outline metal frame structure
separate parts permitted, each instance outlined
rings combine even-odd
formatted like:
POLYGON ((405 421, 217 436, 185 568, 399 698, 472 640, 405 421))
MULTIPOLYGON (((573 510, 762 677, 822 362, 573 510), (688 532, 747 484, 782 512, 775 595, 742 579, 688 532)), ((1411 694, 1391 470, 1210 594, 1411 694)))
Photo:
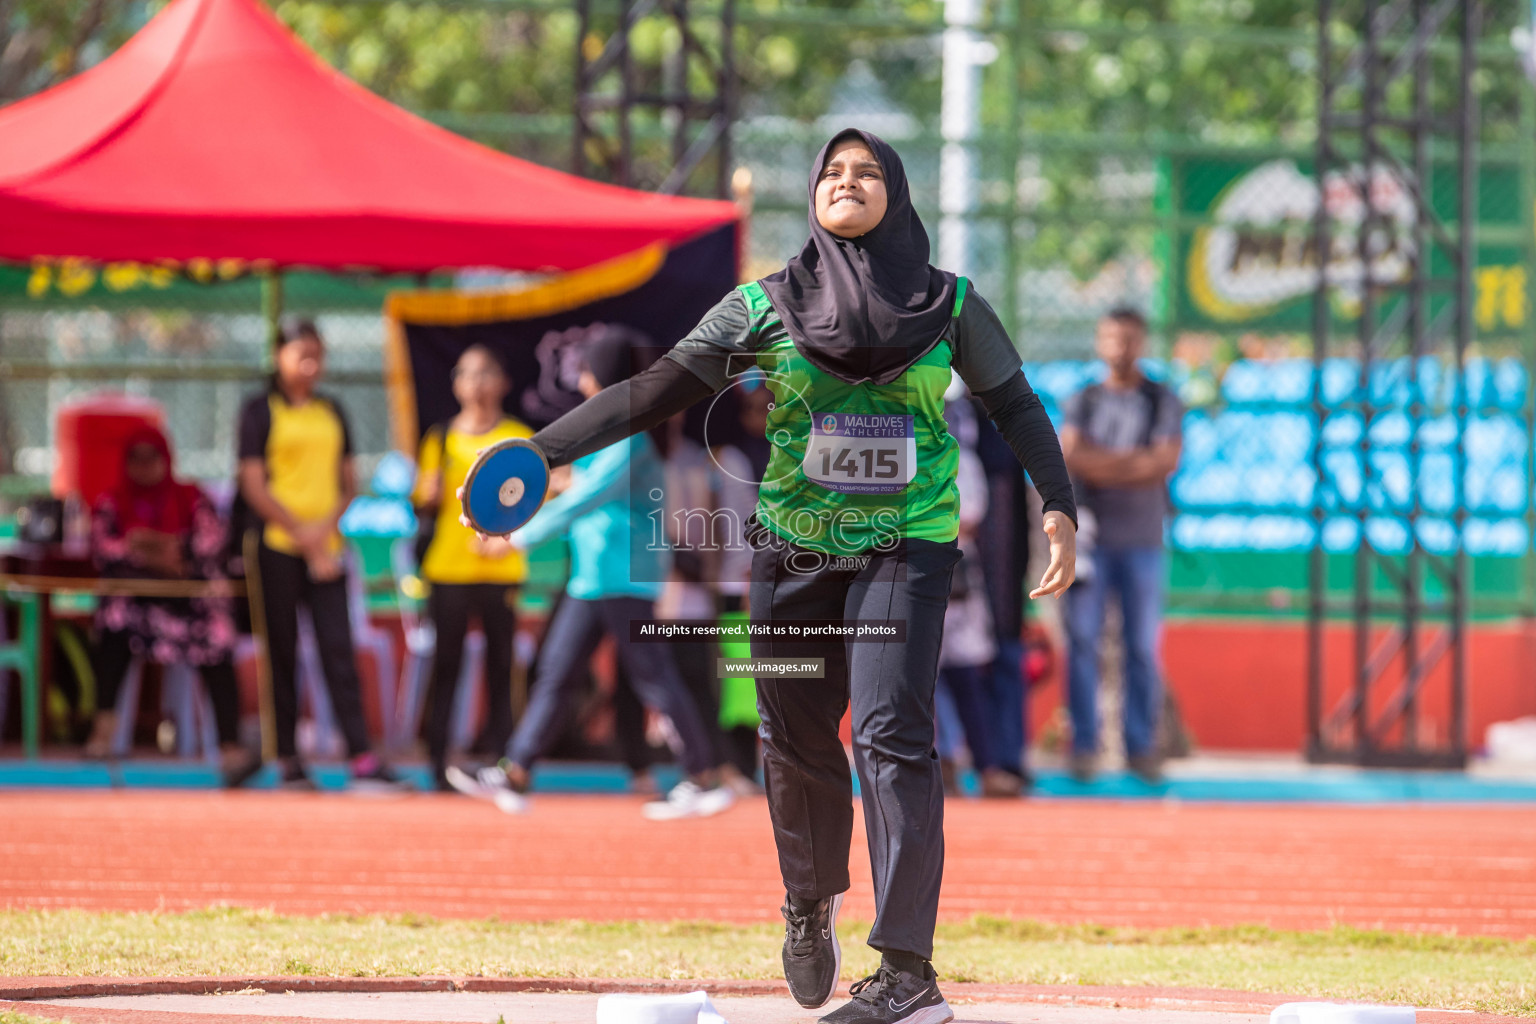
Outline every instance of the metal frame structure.
POLYGON ((651 184, 661 193, 680 194, 711 154, 715 155, 712 193, 717 199, 730 197, 731 129, 734 117, 735 64, 734 59, 735 0, 723 0, 703 15, 690 10, 689 0, 619 0, 615 17, 611 5, 576 0, 578 20, 572 172, 586 177, 598 168, 617 185, 637 187, 632 119, 637 110, 655 111, 663 123, 670 122, 672 141, 671 163, 663 180, 651 184), (637 69, 632 35, 641 21, 655 14, 663 15, 679 43, 655 69, 637 69), (696 61, 713 87, 712 92, 696 94, 690 90, 690 72, 696 61), (719 43, 711 50, 698 31, 705 22, 714 25, 719 43), (612 114, 612 135, 603 131, 604 114, 612 114), (597 47, 594 34, 606 30, 606 41, 597 47))
POLYGON ((1322 267, 1351 230, 1359 276, 1357 332, 1348 350, 1359 359, 1359 380, 1347 400, 1328 401, 1324 391, 1324 367, 1333 352, 1331 295, 1340 282, 1322 269, 1314 296, 1313 467, 1316 477, 1312 512, 1316 534, 1309 564, 1308 759, 1381 766, 1462 767, 1467 757, 1468 560, 1463 539, 1468 515, 1465 442, 1470 403, 1463 370, 1472 335, 1476 260, 1478 104, 1473 85, 1482 0, 1320 0, 1318 48, 1319 125, 1315 174, 1320 194, 1311 239, 1322 267), (1378 380, 1394 364, 1406 372, 1407 501, 1391 496, 1372 430, 1385 411, 1376 400, 1378 380), (1372 261, 1393 228, 1373 197, 1379 168, 1401 182, 1412 210, 1406 275, 1378 277, 1372 261), (1435 417, 1453 419, 1451 509, 1426 510, 1420 486, 1425 429, 1435 417), (1327 711, 1326 647, 1330 620, 1350 620, 1353 672, 1341 699, 1327 711), (1341 519, 1354 521, 1356 539, 1348 598, 1339 598, 1329 587, 1325 529, 1341 519), (1446 174, 1445 163, 1431 164, 1431 143, 1444 141, 1455 151, 1455 220, 1440 217, 1430 200, 1446 174), (1449 402, 1439 410, 1419 374, 1422 357, 1437 356, 1454 382, 1449 402), (1423 698, 1447 686, 1448 728, 1442 736, 1424 727, 1423 698), (1340 478, 1325 439, 1335 423, 1356 437, 1345 463, 1354 482, 1340 478), (1334 31, 1342 6, 1358 16, 1350 48, 1341 51, 1334 31), (1435 109, 1431 90, 1451 81, 1446 69, 1454 68, 1454 110, 1435 109), (1428 551, 1424 533, 1450 522, 1450 551, 1428 551), (1348 181, 1358 203, 1328 203, 1328 181, 1348 181), (1405 551, 1383 550, 1376 538, 1383 525, 1406 539, 1405 551), (1432 45, 1448 34, 1458 41, 1453 56, 1435 56, 1432 45), (1353 222, 1331 206, 1356 208, 1353 222))

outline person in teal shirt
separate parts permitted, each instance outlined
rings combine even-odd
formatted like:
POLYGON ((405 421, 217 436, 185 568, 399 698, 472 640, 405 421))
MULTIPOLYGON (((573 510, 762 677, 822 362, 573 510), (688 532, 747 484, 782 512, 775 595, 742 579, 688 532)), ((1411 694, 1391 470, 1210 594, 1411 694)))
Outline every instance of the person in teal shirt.
MULTIPOLYGON (((667 547, 653 537, 664 492, 664 470, 653 441, 643 432, 574 459, 568 485, 508 540, 524 550, 562 536, 568 538, 572 566, 565 593, 546 628, 526 711, 512 736, 500 765, 472 775, 451 768, 446 775, 451 786, 474 795, 491 796, 509 814, 523 810, 532 768, 563 734, 578 700, 591 654, 605 634, 612 637, 629 684, 644 705, 669 717, 681 742, 681 761, 687 777, 661 800, 646 804, 642 812, 653 820, 707 816, 727 809, 735 797, 721 782, 712 739, 665 643, 634 642, 634 625, 654 621, 654 601, 660 596, 669 564, 667 547)), ((633 352, 626 332, 597 330, 586 346, 578 388, 586 398, 627 377, 633 352)))
POLYGON ((664 486, 663 463, 648 434, 638 434, 574 461, 569 487, 542 507, 532 520, 511 538, 514 544, 528 550, 557 537, 568 536, 571 554, 571 571, 565 592, 572 598, 588 600, 625 596, 656 600, 661 594, 669 562, 667 548, 651 543, 661 502, 648 496, 664 486))

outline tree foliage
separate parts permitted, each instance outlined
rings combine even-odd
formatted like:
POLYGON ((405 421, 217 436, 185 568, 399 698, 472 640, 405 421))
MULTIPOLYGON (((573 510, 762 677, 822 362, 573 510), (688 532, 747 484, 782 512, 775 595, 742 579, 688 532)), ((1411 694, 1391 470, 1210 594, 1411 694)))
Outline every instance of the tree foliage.
POLYGON ((0 0, 0 105, 52 86, 111 52, 141 24, 144 4, 133 0, 0 0))
MULTIPOLYGON (((1316 132, 1316 0, 985 0, 985 21, 1001 57, 984 72, 983 201, 997 208, 1013 196, 1031 218, 1031 258, 1064 262, 1087 274, 1122 248, 1145 249, 1155 158, 1180 147, 1307 150, 1316 132)), ((593 0, 598 13, 588 38, 580 41, 574 4, 419 0, 271 0, 278 17, 329 62, 378 94, 497 147, 550 165, 569 165, 577 46, 596 54, 614 25, 616 4, 593 0)), ((935 151, 940 107, 942 0, 736 0, 740 21, 734 37, 739 117, 814 132, 813 121, 832 107, 859 109, 846 75, 854 59, 873 69, 887 98, 910 114, 935 151)), ((46 87, 106 53, 160 5, 162 0, 0 0, 0 101, 46 87)), ((1521 92, 1531 87, 1510 57, 1506 41, 1525 16, 1520 4, 1485 2, 1484 50, 1505 55, 1477 73, 1485 143, 1517 142, 1521 92)), ((676 60, 680 39, 670 20, 654 12, 640 20, 633 35, 634 86, 641 92, 713 92, 707 59, 676 60)), ((639 115, 633 125, 639 165, 634 184, 654 188, 671 159, 669 125, 654 115, 639 115)), ((1361 25, 1363 0, 1338 0, 1331 34, 1343 50, 1361 25)), ((1457 84, 1452 61, 1444 55, 1434 60, 1433 103, 1449 108, 1457 84)), ((694 25, 703 50, 719 51, 715 27, 704 17, 694 25)), ((1401 111, 1413 99, 1406 80, 1389 89, 1388 103, 1401 111)), ((1358 88, 1341 93, 1341 103, 1358 102, 1358 88)), ((611 116, 594 115, 613 134, 611 116)), ((618 90, 612 75, 599 88, 618 90)))
MULTIPOLYGON (((992 132, 1008 133, 1009 92, 1016 92, 1026 134, 1103 133, 1174 136, 1218 144, 1306 144, 1315 126, 1315 0, 988 0, 987 19, 1005 52, 1017 38, 1016 61, 1006 56, 987 72, 986 121, 992 132)), ((325 59, 393 103, 448 115, 566 115, 572 109, 577 22, 573 6, 389 0, 270 0, 280 18, 325 59)), ((850 61, 861 57, 874 67, 890 96, 932 129, 939 113, 941 0, 736 0, 743 19, 734 39, 741 113, 811 120, 831 106, 850 61)), ((105 55, 162 5, 164 0, 0 0, 0 102, 49 86, 105 55)), ((641 90, 667 85, 664 55, 677 49, 677 34, 667 19, 653 13, 636 28, 634 65, 641 90)), ((1479 74, 1488 134, 1512 139, 1515 91, 1530 86, 1506 63, 1479 74)), ((1486 3, 1484 38, 1498 42, 1523 22, 1521 5, 1486 3)), ((1361 4, 1340 0, 1334 35, 1347 45, 1361 4)), ((686 71, 695 93, 709 89, 705 64, 693 60, 686 71)), ((614 19, 598 18, 588 47, 599 46, 614 19)), ((707 21, 698 30, 706 49, 719 48, 707 21)), ((1442 103, 1453 85, 1448 67, 1435 92, 1442 103)))

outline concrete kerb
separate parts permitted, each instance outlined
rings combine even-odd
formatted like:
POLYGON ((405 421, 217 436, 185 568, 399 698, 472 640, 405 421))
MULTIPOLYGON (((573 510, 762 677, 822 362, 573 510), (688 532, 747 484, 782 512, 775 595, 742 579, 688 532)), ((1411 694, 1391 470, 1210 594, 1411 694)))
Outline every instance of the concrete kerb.
POLYGON ((216 995, 255 991, 270 993, 391 993, 404 992, 601 993, 618 992, 678 993, 694 991, 701 987, 727 995, 787 995, 787 986, 781 981, 677 981, 642 979, 508 978, 434 976, 402 977, 331 977, 297 976, 254 977, 224 976, 217 977, 121 978, 53 977, 23 978, 0 978, 0 1002, 112 996, 175 995, 216 995))
MULTIPOLYGON (((212 995, 259 991, 266 993, 350 993, 365 994, 422 992, 535 993, 684 993, 702 988, 717 996, 789 996, 783 981, 753 980, 546 978, 504 978, 453 976, 390 977, 223 976, 219 977, 128 977, 124 978, 28 977, 0 978, 0 1004, 6 1009, 30 1013, 27 1002, 101 996, 212 995)), ((1278 1005, 1306 997, 1217 989, 1119 986, 1025 985, 947 982, 943 989, 951 1002, 1004 1002, 1129 1009, 1267 1014, 1278 1005)), ((1417 1013, 1418 1024, 1510 1024, 1524 1019, 1464 1011, 1421 1009, 1417 1013)))

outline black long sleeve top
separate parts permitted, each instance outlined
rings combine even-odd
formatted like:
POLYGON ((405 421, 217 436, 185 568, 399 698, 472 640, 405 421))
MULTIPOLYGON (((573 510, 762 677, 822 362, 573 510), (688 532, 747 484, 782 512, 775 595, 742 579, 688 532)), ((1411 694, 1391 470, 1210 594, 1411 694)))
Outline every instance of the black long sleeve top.
MULTIPOLYGON (((742 292, 733 290, 662 359, 636 376, 609 387, 534 435, 532 439, 553 466, 560 466, 659 423, 725 388, 732 375, 755 365, 755 329, 742 292)), ((1022 370, 1020 359, 996 314, 974 290, 967 295, 953 330, 954 366, 1000 432, 1040 492, 1045 512, 1060 511, 1076 523, 1076 506, 1056 431, 1022 370)))

